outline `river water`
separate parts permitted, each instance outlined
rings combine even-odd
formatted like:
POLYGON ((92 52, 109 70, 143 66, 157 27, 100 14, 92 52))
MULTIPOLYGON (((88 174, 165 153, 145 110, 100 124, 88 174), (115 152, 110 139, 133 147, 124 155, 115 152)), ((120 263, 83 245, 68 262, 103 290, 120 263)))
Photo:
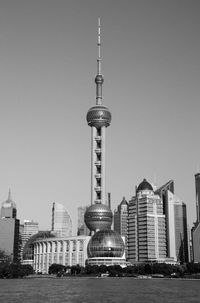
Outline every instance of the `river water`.
POLYGON ((0 279, 0 302, 5 303, 48 303, 120 303, 165 303, 181 303, 200 302, 200 280, 177 280, 153 279, 143 280, 131 278, 93 278, 86 277, 82 278, 60 278, 55 279, 49 278, 23 279, 12 279, 8 280, 4 279, 0 279))

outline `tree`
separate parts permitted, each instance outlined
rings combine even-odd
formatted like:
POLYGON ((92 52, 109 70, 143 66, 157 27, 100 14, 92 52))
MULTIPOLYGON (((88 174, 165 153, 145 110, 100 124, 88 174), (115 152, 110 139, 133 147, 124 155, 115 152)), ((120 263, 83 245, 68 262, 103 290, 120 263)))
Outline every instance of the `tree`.
POLYGON ((11 257, 8 253, 7 254, 5 250, 1 250, 0 248, 0 263, 4 262, 4 263, 6 262, 10 263, 11 261, 11 257))
POLYGON ((4 262, 0 263, 0 278, 21 278, 28 275, 33 273, 33 269, 32 266, 28 265, 22 265, 18 263, 9 263, 4 262))
POLYGON ((55 264, 52 264, 49 268, 49 274, 53 274, 64 273, 66 271, 66 267, 64 265, 53 263, 55 264))
POLYGON ((99 266, 99 272, 102 273, 106 273, 108 270, 107 266, 102 264, 102 265, 99 266))
POLYGON ((88 274, 95 274, 95 275, 99 273, 99 266, 97 265, 86 265, 85 269, 85 273, 88 274))
POLYGON ((81 273, 81 268, 79 264, 72 266, 71 267, 71 274, 74 275, 72 274, 77 275, 81 273))

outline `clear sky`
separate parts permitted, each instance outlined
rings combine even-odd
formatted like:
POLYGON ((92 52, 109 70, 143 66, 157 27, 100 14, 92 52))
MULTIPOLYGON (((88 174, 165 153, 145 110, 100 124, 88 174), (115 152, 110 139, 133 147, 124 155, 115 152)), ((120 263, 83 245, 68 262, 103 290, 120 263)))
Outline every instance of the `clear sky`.
POLYGON ((200 115, 200 0, 194 0, 120 0, 72 0, 0 0, 0 201, 5 201, 10 187, 13 199, 17 204, 19 220, 30 219, 38 221, 41 229, 50 229, 52 202, 64 204, 72 218, 75 231, 78 206, 90 204, 90 129, 87 125, 86 114, 89 108, 95 104, 95 88, 94 79, 96 72, 97 46, 97 18, 101 16, 102 32, 102 70, 105 82, 103 88, 104 104, 108 106, 112 113, 112 124, 107 130, 107 191, 111 193, 113 210, 124 197, 128 200, 135 194, 135 188, 144 178, 160 186, 170 179, 175 180, 175 192, 187 205, 189 224, 196 220, 194 174, 200 169, 200 115))

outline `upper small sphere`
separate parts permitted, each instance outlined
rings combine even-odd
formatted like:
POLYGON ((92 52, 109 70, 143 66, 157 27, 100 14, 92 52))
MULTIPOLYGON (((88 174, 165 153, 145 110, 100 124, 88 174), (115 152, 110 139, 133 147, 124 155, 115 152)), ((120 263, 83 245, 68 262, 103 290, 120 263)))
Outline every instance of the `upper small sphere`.
POLYGON ((88 244, 88 245, 87 249, 89 258, 100 257, 116 257, 120 258, 123 256, 124 250, 124 243, 121 237, 117 232, 110 230, 101 230, 103 231, 99 231, 92 236, 88 244))
POLYGON ((89 229, 94 231, 99 230, 109 229, 111 227, 112 223, 112 218, 113 216, 112 212, 109 207, 104 204, 93 204, 87 209, 85 213, 84 218, 86 224, 89 229))
POLYGON ((102 75, 97 75, 95 78, 95 83, 98 84, 103 84, 104 80, 102 75))
POLYGON ((137 189, 137 193, 139 191, 148 190, 153 191, 153 188, 151 184, 145 179, 144 179, 139 185, 137 189))
POLYGON ((102 105, 96 105, 89 109, 89 110, 86 117, 88 125, 91 126, 95 126, 93 127, 99 128, 103 126, 109 126, 111 122, 111 114, 108 108, 102 105))

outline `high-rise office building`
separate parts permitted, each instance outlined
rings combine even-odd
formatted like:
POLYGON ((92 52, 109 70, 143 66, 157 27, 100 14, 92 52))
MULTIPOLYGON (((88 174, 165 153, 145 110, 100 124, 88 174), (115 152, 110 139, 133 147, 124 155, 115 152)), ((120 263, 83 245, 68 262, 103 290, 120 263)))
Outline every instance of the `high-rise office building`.
POLYGON ((128 204, 124 196, 121 202, 118 206, 117 208, 114 212, 114 230, 120 234, 121 236, 126 237, 127 233, 127 226, 128 208, 128 204))
POLYGON ((166 235, 167 253, 167 257, 175 261, 182 262, 180 263, 188 262, 188 251, 187 228, 187 219, 186 206, 174 193, 174 182, 175 181, 171 180, 156 190, 155 193, 161 197, 163 204, 163 211, 165 215, 166 221, 166 235))
POLYGON ((2 204, 1 208, 0 229, 0 249, 5 251, 10 257, 13 262, 15 262, 19 261, 20 256, 19 247, 19 227, 20 223, 18 219, 16 218, 17 216, 17 210, 15 202, 11 200, 11 193, 9 189, 8 199, 4 202, 2 204))
POLYGON ((163 202, 163 211, 165 215, 166 221, 166 235, 167 253, 167 257, 175 261, 183 263, 188 261, 188 248, 187 225, 187 219, 186 206, 174 193, 174 182, 175 181, 171 180, 156 190, 155 193, 159 195, 163 202))
POLYGON ((23 249, 26 243, 30 238, 32 235, 37 234, 39 230, 39 226, 38 222, 34 222, 33 220, 24 220, 24 224, 22 225, 20 225, 20 229, 21 243, 21 260, 23 260, 23 249))
POLYGON ((124 196, 121 202, 118 206, 117 208, 114 212, 114 231, 115 231, 121 235, 125 240, 125 254, 127 258, 127 228, 128 210, 128 204, 124 196))
POLYGON ((16 218, 17 216, 17 211, 16 204, 13 200, 12 202, 11 195, 11 191, 9 188, 8 199, 6 201, 2 203, 1 212, 1 218, 16 218))
POLYGON ((81 206, 79 207, 78 208, 78 219, 77 230, 77 234, 78 236, 83 235, 89 236, 90 235, 90 231, 87 227, 84 221, 84 215, 87 209, 87 206, 81 206))
POLYGON ((52 232, 58 237, 62 237, 71 236, 72 234, 72 221, 66 209, 62 204, 56 203, 54 201, 52 208, 52 232))
POLYGON ((155 194, 151 185, 145 178, 140 184, 136 190, 136 195, 129 201, 128 208, 128 259, 131 263, 155 261, 164 261, 166 257, 166 247, 165 224, 165 216, 163 213, 163 205, 162 201, 159 196, 155 194))
POLYGON ((187 263, 188 261, 188 243, 187 224, 187 219, 186 204, 179 200, 179 198, 175 197, 174 202, 174 207, 175 227, 175 234, 176 248, 176 252, 177 260, 181 263, 187 263))
POLYGON ((200 173, 196 173, 198 174, 195 174, 195 186, 196 202, 196 210, 197 218, 197 222, 200 222, 200 173))
POLYGON ((194 262, 200 262, 200 173, 196 173, 198 174, 195 174, 195 183, 196 207, 196 211, 197 219, 193 226, 191 231, 192 245, 192 258, 194 262))
POLYGON ((124 250, 124 244, 122 239, 119 234, 111 230, 112 220, 113 215, 106 200, 105 171, 106 166, 105 161, 106 146, 105 142, 106 138, 106 128, 111 124, 111 113, 108 108, 102 104, 102 88, 104 80, 101 71, 101 52, 100 29, 100 20, 99 18, 98 35, 98 45, 97 74, 95 79, 96 87, 96 105, 90 108, 87 114, 87 122, 91 129, 91 205, 85 213, 85 223, 92 233, 95 233, 90 240, 88 247, 88 255, 87 264, 93 265, 94 264, 99 265, 104 264, 109 265, 118 264, 125 265, 125 259, 123 258, 124 250))

